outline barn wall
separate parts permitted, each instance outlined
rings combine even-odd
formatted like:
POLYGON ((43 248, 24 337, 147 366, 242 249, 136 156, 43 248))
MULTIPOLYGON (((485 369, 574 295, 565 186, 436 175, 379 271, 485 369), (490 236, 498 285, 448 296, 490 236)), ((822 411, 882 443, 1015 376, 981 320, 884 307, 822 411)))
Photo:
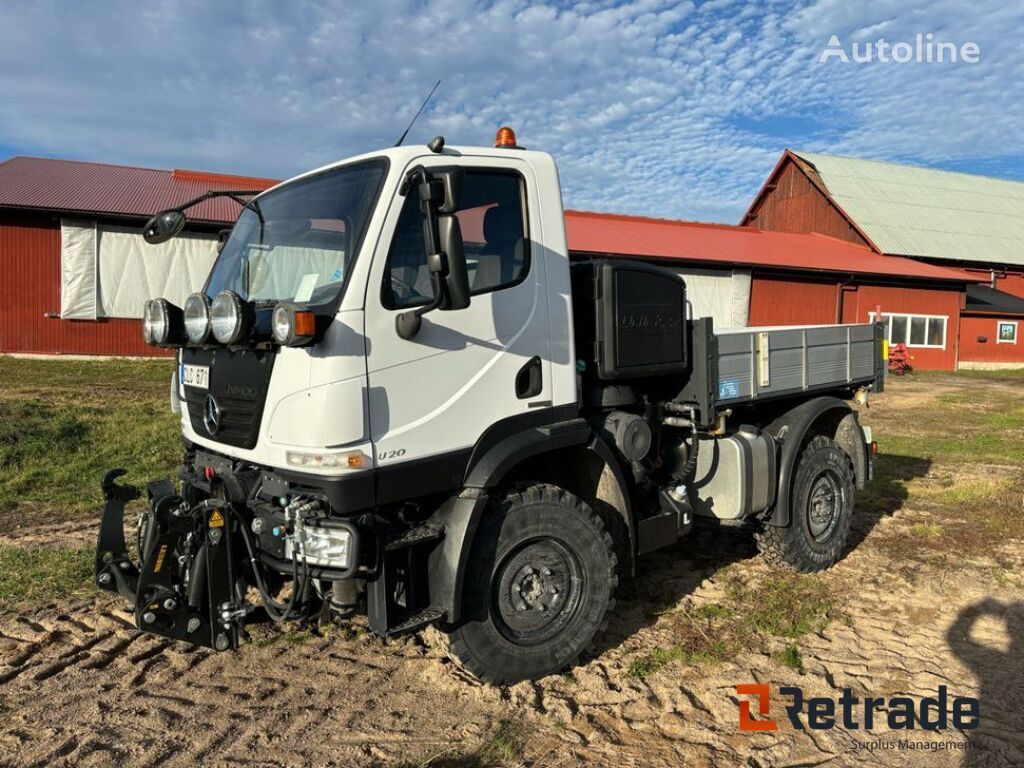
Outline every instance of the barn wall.
POLYGON ((1018 274, 1010 274, 1001 278, 997 278, 994 288, 1016 296, 1024 298, 1024 274, 1016 273, 1018 274))
MULTIPOLYGON (((869 321, 869 314, 880 306, 883 312, 948 316, 945 349, 911 348, 913 364, 920 369, 954 370, 957 362, 957 333, 963 298, 962 287, 954 285, 948 288, 917 288, 880 284, 852 284, 841 287, 841 323, 863 323, 869 321)), ((761 273, 754 276, 751 292, 750 326, 801 324, 830 324, 836 322, 839 283, 835 280, 789 277, 761 273)))
POLYGON ((836 307, 837 285, 835 281, 826 281, 798 278, 786 278, 758 273, 754 275, 751 286, 749 325, 755 326, 824 324, 834 323, 836 319, 836 307))
POLYGON ((859 285, 855 290, 844 292, 842 322, 867 322, 870 314, 879 306, 882 312, 947 316, 946 344, 944 349, 922 348, 911 347, 912 363, 916 368, 936 370, 954 370, 957 364, 958 354, 957 342, 961 310, 965 295, 961 285, 948 288, 912 288, 888 285, 859 285))
POLYGON ((1024 318, 1008 316, 1004 317, 965 314, 961 317, 960 362, 973 362, 1024 363, 1024 318), (997 343, 997 325, 998 321, 1007 321, 1018 322, 1018 339, 1016 344, 1004 343, 997 343), (981 338, 987 339, 982 343, 981 338))
POLYGON ((61 241, 59 219, 50 216, 16 213, 0 213, 0 267, 5 278, 0 283, 0 352, 145 356, 167 356, 168 352, 147 346, 142 340, 139 320, 70 321, 44 317, 46 313, 57 313, 60 308, 60 257, 61 241))
POLYGON ((775 185, 773 189, 767 189, 753 211, 754 217, 743 222, 745 226, 768 230, 803 233, 816 232, 863 245, 869 245, 866 241, 797 165, 787 157, 778 175, 769 183, 775 185))

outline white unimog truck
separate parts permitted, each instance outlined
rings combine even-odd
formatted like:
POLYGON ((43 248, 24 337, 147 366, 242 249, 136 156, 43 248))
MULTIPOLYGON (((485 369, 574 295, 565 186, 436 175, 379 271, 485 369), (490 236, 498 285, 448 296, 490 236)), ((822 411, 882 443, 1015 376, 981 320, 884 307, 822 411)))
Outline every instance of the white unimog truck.
MULTIPOLYGON (((828 567, 841 556, 850 528, 855 491, 871 479, 873 443, 848 402, 882 389, 885 366, 881 328, 870 324, 715 331, 710 320, 691 317, 684 282, 673 272, 635 260, 592 259, 570 264, 557 170, 551 155, 519 148, 511 131, 503 128, 494 148, 447 147, 439 136, 424 147, 400 147, 363 155, 301 175, 267 191, 226 193, 243 205, 203 289, 179 308, 161 298, 146 303, 143 330, 148 343, 178 349, 171 404, 180 410, 185 453, 178 481, 151 482, 137 529, 138 564, 128 555, 123 528, 124 505, 140 493, 108 472, 96 565, 96 583, 133 601, 138 629, 221 650, 238 648, 248 623, 269 619, 305 621, 366 609, 370 630, 385 637, 433 623, 450 634, 451 649, 463 666, 486 681, 502 683, 543 676, 573 664, 603 626, 619 580, 632 574, 641 555, 676 543, 699 516, 720 525, 749 525, 768 559, 806 572, 828 567)), ((143 232, 149 242, 162 242, 180 231, 191 203, 154 216, 143 232)))

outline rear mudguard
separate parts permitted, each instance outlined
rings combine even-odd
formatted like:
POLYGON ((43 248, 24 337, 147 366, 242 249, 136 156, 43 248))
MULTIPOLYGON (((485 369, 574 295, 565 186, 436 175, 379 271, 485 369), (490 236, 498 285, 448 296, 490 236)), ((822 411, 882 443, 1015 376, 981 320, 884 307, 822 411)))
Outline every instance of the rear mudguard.
POLYGON ((834 397, 822 396, 805 402, 787 412, 765 427, 765 431, 774 436, 781 443, 778 483, 775 506, 763 522, 778 527, 789 526, 791 519, 790 507, 792 483, 801 449, 806 437, 815 426, 826 420, 835 427, 836 432, 828 431, 829 436, 835 435, 842 448, 846 450, 852 461, 858 488, 863 488, 872 472, 870 451, 864 440, 864 433, 860 428, 856 413, 847 402, 834 397))
POLYGON ((96 562, 96 584, 102 589, 119 593, 133 604, 136 626, 141 630, 222 651, 237 648, 243 635, 246 612, 237 596, 236 579, 240 554, 234 550, 238 523, 224 501, 207 500, 190 507, 177 493, 169 479, 148 484, 149 516, 138 567, 131 560, 124 538, 124 506, 141 495, 135 487, 114 482, 126 471, 116 468, 105 475, 102 485, 106 501, 99 533, 96 562))

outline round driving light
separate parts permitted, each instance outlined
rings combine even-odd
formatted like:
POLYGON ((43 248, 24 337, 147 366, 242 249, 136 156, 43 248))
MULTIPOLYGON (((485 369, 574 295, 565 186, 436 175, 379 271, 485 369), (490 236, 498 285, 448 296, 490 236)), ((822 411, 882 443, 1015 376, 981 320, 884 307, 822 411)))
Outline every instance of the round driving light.
POLYGON ((149 302, 144 323, 144 336, 148 336, 151 340, 150 343, 158 345, 167 343, 170 327, 166 300, 156 299, 149 302), (148 331, 145 329, 148 325, 148 331))
POLYGON ((275 341, 280 344, 285 344, 291 332, 291 318, 287 306, 279 305, 273 310, 272 321, 272 330, 275 341))
POLYGON ((220 343, 228 345, 236 344, 242 341, 251 326, 251 319, 248 307, 234 291, 226 290, 221 292, 212 300, 210 310, 210 320, 213 336, 220 343))
POLYGON ((314 314, 301 306, 286 302, 282 302, 275 307, 272 316, 272 332, 274 340, 279 344, 290 346, 299 346, 309 343, 316 334, 316 323, 314 314))
POLYGON ((142 323, 142 331, 145 343, 148 345, 154 345, 154 322, 155 312, 153 308, 154 300, 147 300, 144 304, 142 323))
POLYGON ((209 338, 211 329, 210 322, 210 303, 208 297, 203 293, 193 293, 187 299, 184 306, 184 323, 187 337, 192 344, 204 344, 209 338))
POLYGON ((144 304, 142 324, 143 336, 147 344, 158 346, 176 346, 180 344, 182 337, 182 314, 180 309, 163 298, 149 300, 144 304))

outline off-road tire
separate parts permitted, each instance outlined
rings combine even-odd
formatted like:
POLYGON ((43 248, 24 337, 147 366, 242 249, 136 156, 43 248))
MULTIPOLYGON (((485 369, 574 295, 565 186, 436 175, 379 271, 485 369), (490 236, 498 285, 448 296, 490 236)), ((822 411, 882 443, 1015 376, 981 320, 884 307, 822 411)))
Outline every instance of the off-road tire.
POLYGON ((587 504, 570 493, 550 484, 522 484, 492 501, 474 537, 463 588, 463 621, 449 634, 448 647, 461 667, 487 683, 506 684, 556 673, 574 664, 605 625, 607 613, 614 607, 613 594, 618 582, 614 543, 598 515, 587 504))
POLYGON ((790 522, 785 528, 766 524, 755 535, 762 558, 774 565, 785 566, 801 572, 820 571, 833 565, 842 555, 848 539, 854 509, 855 477, 852 463, 847 453, 831 438, 819 435, 812 438, 806 443, 797 459, 790 501, 790 522), (820 502, 829 500, 830 495, 834 498, 833 518, 823 525, 820 502))

